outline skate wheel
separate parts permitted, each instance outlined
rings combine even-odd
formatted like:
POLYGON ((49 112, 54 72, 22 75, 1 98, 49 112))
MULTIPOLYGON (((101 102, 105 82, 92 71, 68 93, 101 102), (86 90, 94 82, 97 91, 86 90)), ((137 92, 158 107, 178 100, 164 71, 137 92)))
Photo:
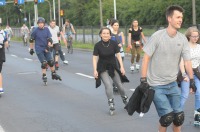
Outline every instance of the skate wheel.
POLYGON ((111 116, 114 115, 114 111, 112 110, 110 110, 110 114, 111 116))
POLYGON ((44 86, 47 86, 47 82, 44 82, 44 86))

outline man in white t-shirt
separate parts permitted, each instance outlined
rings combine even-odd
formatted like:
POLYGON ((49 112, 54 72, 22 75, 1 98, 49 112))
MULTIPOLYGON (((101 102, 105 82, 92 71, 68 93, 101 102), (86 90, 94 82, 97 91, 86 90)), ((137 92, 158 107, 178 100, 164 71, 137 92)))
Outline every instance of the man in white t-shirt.
MULTIPOLYGON (((53 47, 53 51, 55 54, 55 59, 54 57, 55 61, 55 68, 57 71, 59 67, 58 62, 59 55, 59 51, 61 48, 61 46, 59 42, 59 38, 58 38, 61 34, 65 44, 66 46, 67 44, 66 40, 63 34, 61 33, 63 32, 60 32, 59 28, 56 24, 56 22, 57 21, 53 20, 50 22, 50 26, 48 27, 50 31, 51 35, 52 33, 53 47)), ((64 64, 68 64, 68 61, 66 60, 63 61, 64 64)))

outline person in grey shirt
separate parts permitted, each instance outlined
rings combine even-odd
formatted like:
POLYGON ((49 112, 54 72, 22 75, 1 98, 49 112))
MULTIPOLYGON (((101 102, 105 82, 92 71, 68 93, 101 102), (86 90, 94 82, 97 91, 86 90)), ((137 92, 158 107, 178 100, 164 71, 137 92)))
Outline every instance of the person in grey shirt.
POLYGON ((158 31, 153 34, 143 49, 145 53, 142 62, 141 77, 140 81, 142 86, 144 83, 148 83, 155 92, 153 101, 160 119, 159 122, 159 132, 166 132, 169 125, 173 122, 173 132, 181 132, 181 126, 184 121, 184 113, 180 105, 180 97, 181 93, 180 89, 177 84, 176 80, 179 69, 179 64, 182 56, 184 61, 185 67, 190 79, 190 88, 196 89, 195 88, 193 77, 193 73, 191 65, 190 56, 189 46, 186 37, 181 33, 177 31, 181 26, 183 19, 183 11, 184 11, 182 7, 176 5, 172 5, 167 8, 166 13, 166 18, 168 22, 168 27, 164 29, 158 31))

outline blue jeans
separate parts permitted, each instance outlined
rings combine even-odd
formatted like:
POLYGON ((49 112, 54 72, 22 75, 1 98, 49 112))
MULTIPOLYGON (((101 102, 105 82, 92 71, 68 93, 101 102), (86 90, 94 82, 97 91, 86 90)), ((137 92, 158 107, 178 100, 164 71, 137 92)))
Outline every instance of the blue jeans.
MULTIPOLYGON (((181 84, 181 107, 183 108, 186 101, 189 95, 190 90, 189 86, 190 88, 190 82, 182 81, 181 84)), ((194 74, 195 87, 196 85, 197 89, 195 95, 195 110, 199 109, 200 107, 200 81, 194 74)))
POLYGON ((183 111, 180 104, 181 95, 181 91, 176 82, 172 82, 172 83, 165 85, 154 86, 151 88, 155 90, 154 98, 153 101, 156 108, 157 112, 160 117, 165 115, 171 112, 177 113, 183 111))
POLYGON ((43 51, 43 52, 36 53, 38 58, 41 63, 45 61, 47 61, 47 62, 51 60, 52 60, 51 52, 47 52, 43 51))

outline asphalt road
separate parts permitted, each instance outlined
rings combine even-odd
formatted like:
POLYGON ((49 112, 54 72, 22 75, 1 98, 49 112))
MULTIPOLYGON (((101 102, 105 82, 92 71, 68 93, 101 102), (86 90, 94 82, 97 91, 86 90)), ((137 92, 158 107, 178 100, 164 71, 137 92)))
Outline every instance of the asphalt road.
MULTIPOLYGON (((28 52, 28 47, 24 47, 21 43, 12 42, 9 53, 7 50, 6 53, 7 60, 3 67, 3 85, 5 92, 0 99, 0 132, 124 132, 157 132, 158 121, 159 119, 153 103, 149 112, 141 119, 137 113, 130 117, 124 109, 123 110, 124 105, 119 95, 115 95, 115 104, 116 110, 114 115, 110 117, 105 91, 103 85, 96 89, 94 78, 92 77, 93 73, 92 64, 92 52, 80 50, 74 50, 74 54, 66 54, 66 58, 69 62, 69 65, 60 64, 60 68, 57 73, 62 76, 62 81, 56 81, 51 79, 50 73, 49 69, 47 74, 48 78, 48 85, 44 86, 41 77, 41 73, 40 64, 37 59, 36 55, 31 56, 28 52)), ((183 127, 182 132, 199 132, 200 128, 197 128, 192 125, 193 119, 194 95, 191 95, 186 104, 185 113, 185 121, 183 127)), ((127 56, 124 61, 126 72, 126 74, 130 81, 130 83, 126 83, 124 86, 129 97, 130 97, 132 93, 131 89, 134 89, 139 83, 139 79, 140 75, 139 72, 133 73, 129 72, 130 61, 130 56, 127 56)), ((171 127, 169 127, 168 132, 171 132, 171 127)))

